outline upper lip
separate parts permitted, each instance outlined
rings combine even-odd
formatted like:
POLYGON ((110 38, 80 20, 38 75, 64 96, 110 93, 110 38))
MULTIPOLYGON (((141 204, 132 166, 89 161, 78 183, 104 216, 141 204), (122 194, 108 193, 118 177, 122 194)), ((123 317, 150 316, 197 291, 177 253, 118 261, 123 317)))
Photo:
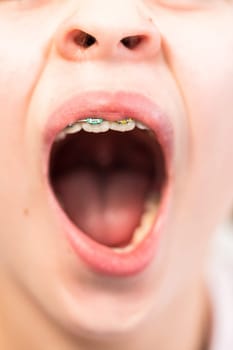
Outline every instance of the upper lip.
POLYGON ((115 120, 116 116, 129 117, 133 118, 142 122, 154 131, 157 139, 162 148, 165 160, 166 171, 168 178, 171 172, 171 163, 173 156, 173 147, 174 143, 173 136, 173 129, 171 121, 168 115, 154 102, 150 99, 139 93, 132 93, 121 91, 113 93, 102 91, 90 91, 72 97, 57 108, 51 113, 45 125, 44 133, 45 157, 45 171, 47 176, 50 151, 53 143, 57 135, 68 125, 77 120, 93 116, 104 116, 104 119, 111 121, 115 120))

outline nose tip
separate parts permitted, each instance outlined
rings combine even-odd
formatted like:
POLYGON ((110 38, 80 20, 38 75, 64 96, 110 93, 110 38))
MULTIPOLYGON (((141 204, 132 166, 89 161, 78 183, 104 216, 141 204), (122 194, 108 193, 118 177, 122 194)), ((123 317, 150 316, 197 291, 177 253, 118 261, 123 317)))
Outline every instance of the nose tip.
POLYGON ((133 15, 130 13, 128 17, 124 12, 124 19, 117 16, 111 15, 111 21, 105 16, 93 15, 93 11, 91 17, 74 15, 67 20, 63 24, 56 35, 55 41, 58 53, 65 59, 72 60, 79 60, 93 58, 107 58, 112 57, 116 58, 145 59, 157 55, 161 46, 161 40, 159 31, 153 22, 137 14, 133 15))

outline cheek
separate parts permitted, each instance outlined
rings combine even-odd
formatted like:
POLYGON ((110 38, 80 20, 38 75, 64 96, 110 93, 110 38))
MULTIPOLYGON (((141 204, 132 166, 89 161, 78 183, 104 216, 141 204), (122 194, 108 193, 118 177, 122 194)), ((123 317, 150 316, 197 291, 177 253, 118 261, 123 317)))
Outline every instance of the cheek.
POLYGON ((233 159, 233 140, 232 136, 233 130, 233 70, 232 66, 233 58, 233 52, 228 42, 223 45, 218 45, 214 51, 212 46, 205 49, 210 52, 209 56, 197 51, 195 56, 186 59, 180 68, 182 78, 183 90, 185 98, 191 131, 192 141, 193 161, 199 169, 200 173, 206 171, 206 175, 216 180, 216 187, 220 185, 222 191, 224 188, 223 184, 226 184, 225 188, 228 192, 232 182, 233 172, 233 163, 229 160, 233 159), (198 67, 193 70, 189 67, 198 67), (190 66, 185 62, 189 62, 190 66))
MULTIPOLYGON (((0 196, 2 200, 0 204, 2 215, 6 215, 6 207, 11 208, 12 195, 17 196, 16 201, 25 196, 27 185, 27 179, 25 175, 26 161, 26 155, 25 148, 26 144, 25 133, 25 126, 28 122, 26 118, 28 106, 34 87, 42 69, 45 53, 45 47, 41 38, 37 36, 36 41, 34 36, 36 36, 32 26, 16 19, 11 21, 7 19, 0 13, 0 102, 1 112, 0 117, 1 129, 5 131, 0 140, 0 144, 1 150, 0 154, 1 174, 0 196), (16 183, 21 184, 13 194, 13 189, 16 183), (31 32, 27 28, 32 28, 31 32), (29 32, 32 33, 29 37, 29 32)), ((4 217, 0 222, 4 222, 4 217)))
MULTIPOLYGON (((0 118, 1 128, 4 129, 4 134, 0 141, 1 152, 0 153, 0 164, 4 164, 1 170, 1 185, 0 190, 1 194, 1 198, 8 200, 8 194, 11 190, 11 183, 16 182, 15 175, 16 173, 21 180, 25 178, 22 168, 25 166, 25 157, 24 146, 25 142, 24 131, 26 120, 26 113, 28 101, 33 88, 36 77, 38 73, 39 59, 35 49, 32 49, 24 34, 16 24, 14 33, 10 30, 9 25, 0 20, 0 41, 1 45, 0 54, 0 98, 1 114, 0 118), (3 33, 8 33, 8 35, 3 35, 3 33)), ((18 196, 21 190, 23 193, 23 183, 19 187, 18 196)))
MULTIPOLYGON (((0 115, 1 128, 4 128, 4 134, 0 141, 0 145, 2 152, 0 152, 0 164, 4 164, 1 173, 1 195, 6 197, 9 190, 9 184, 15 181, 15 175, 22 171, 21 176, 21 181, 25 178, 25 167, 27 150, 25 132, 28 122, 27 113, 33 92, 43 70, 49 43, 48 37, 49 29, 46 35, 40 29, 39 20, 34 18, 29 20, 25 19, 14 18, 10 19, 0 12, 0 95, 1 117, 0 115)), ((17 192, 19 196, 23 196, 23 186, 22 183, 17 192)))
POLYGON ((28 18, 20 14, 8 18, 8 16, 0 13, 0 87, 0 106, 8 120, 13 118, 15 128, 21 123, 26 111, 28 103, 34 87, 39 78, 42 71, 49 47, 49 37, 50 29, 48 26, 46 33, 40 28, 40 18, 28 18))
POLYGON ((233 157, 233 64, 233 28, 232 19, 229 14, 223 14, 223 18, 213 16, 208 21, 198 20, 198 26, 195 24, 189 26, 187 22, 187 30, 185 34, 181 31, 183 30, 176 25, 176 37, 172 38, 172 33, 168 34, 166 43, 167 47, 168 59, 171 63, 172 71, 179 86, 186 106, 187 116, 191 133, 191 149, 193 162, 205 169, 207 174, 214 176, 214 170, 221 179, 226 179, 229 185, 233 176, 233 165, 230 161, 233 157), (223 168, 227 173, 224 174, 223 168))
POLYGON ((233 59, 233 51, 229 43, 222 43, 216 47, 207 46, 204 52, 197 47, 195 55, 188 56, 184 56, 177 65, 177 69, 180 83, 186 106, 192 138, 192 142, 194 154, 204 161, 212 162, 217 161, 224 164, 233 175, 233 168, 230 159, 233 159, 233 140, 232 136, 233 130, 233 69, 232 65, 233 59))

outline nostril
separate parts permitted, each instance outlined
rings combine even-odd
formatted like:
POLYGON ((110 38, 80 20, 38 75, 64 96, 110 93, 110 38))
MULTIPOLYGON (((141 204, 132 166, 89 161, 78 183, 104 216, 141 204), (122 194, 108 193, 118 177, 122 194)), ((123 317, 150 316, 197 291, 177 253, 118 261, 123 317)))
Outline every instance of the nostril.
POLYGON ((127 49, 132 50, 133 50, 139 47, 142 43, 142 42, 146 40, 145 36, 139 35, 135 35, 137 36, 129 36, 122 39, 121 42, 127 49))
POLYGON ((89 34, 85 32, 80 30, 76 30, 73 34, 73 40, 75 44, 79 46, 79 47, 84 49, 88 48, 92 46, 97 42, 96 38, 89 34))

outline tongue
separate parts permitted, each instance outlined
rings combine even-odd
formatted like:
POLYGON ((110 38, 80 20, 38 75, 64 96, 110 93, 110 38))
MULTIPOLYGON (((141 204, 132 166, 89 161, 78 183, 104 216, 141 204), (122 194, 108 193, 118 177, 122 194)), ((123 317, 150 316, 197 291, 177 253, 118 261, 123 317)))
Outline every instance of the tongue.
POLYGON ((129 243, 135 229, 139 224, 141 216, 143 212, 146 195, 148 191, 149 181, 143 174, 128 170, 115 171, 105 174, 89 170, 83 170, 64 175, 56 181, 56 190, 67 213, 73 222, 85 233, 100 243, 109 246, 123 246, 129 243))

